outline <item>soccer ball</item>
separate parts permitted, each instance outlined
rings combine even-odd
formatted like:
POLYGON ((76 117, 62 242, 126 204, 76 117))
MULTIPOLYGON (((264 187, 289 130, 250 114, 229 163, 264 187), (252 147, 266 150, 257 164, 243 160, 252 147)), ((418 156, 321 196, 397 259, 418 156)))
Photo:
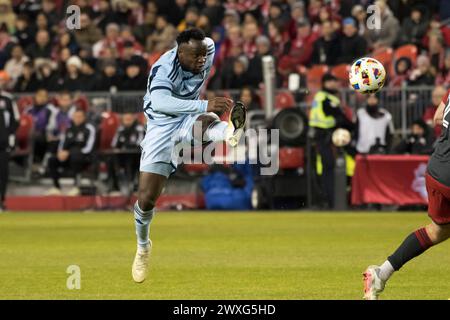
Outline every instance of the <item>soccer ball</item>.
POLYGON ((350 132, 347 129, 339 128, 335 130, 332 135, 332 141, 334 145, 338 147, 342 147, 347 145, 349 144, 351 140, 351 136, 350 132))
POLYGON ((355 61, 351 67, 349 75, 349 80, 352 87, 358 92, 365 94, 375 93, 380 90, 383 86, 385 82, 386 78, 386 72, 384 66, 377 60, 373 58, 369 57, 364 57, 366 58, 361 58, 355 61))

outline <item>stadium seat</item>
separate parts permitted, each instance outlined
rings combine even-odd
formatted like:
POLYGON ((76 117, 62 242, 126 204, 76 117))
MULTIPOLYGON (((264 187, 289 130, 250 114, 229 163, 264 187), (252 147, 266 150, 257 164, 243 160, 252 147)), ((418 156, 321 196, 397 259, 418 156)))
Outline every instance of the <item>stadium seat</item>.
POLYGON ((281 147, 279 150, 279 165, 280 169, 294 169, 303 168, 304 166, 304 149, 299 147, 281 147))
POLYGON ((120 124, 119 118, 117 114, 113 112, 102 112, 102 118, 100 126, 100 140, 99 147, 100 151, 104 151, 110 149, 111 149, 111 144, 113 139, 120 124))
POLYGON ((339 64, 339 65, 332 67, 331 71, 330 71, 332 75, 339 79, 341 82, 345 87, 348 86, 349 81, 349 77, 350 65, 346 64, 339 64))
POLYGON ((387 48, 373 54, 372 57, 382 63, 385 68, 385 69, 388 73, 389 71, 390 70, 393 57, 393 49, 391 48, 387 48))
POLYGON ((34 100, 33 96, 23 96, 19 98, 18 98, 16 102, 20 113, 22 114, 26 109, 34 104, 34 100))
POLYGON ((287 91, 283 91, 278 93, 275 97, 275 108, 278 109, 283 109, 288 108, 295 107, 296 103, 295 99, 291 92, 287 91))
POLYGON ((32 141, 33 123, 33 119, 31 115, 27 114, 21 114, 20 119, 19 126, 16 132, 16 146, 15 150, 11 154, 11 159, 22 159, 24 160, 19 162, 24 166, 23 176, 17 177, 11 176, 12 180, 27 182, 31 181, 31 171, 33 160, 33 145, 32 141))
POLYGON ((403 45, 395 50, 393 58, 394 63, 399 59, 403 57, 409 58, 414 66, 416 63, 418 51, 416 46, 414 45, 403 45))

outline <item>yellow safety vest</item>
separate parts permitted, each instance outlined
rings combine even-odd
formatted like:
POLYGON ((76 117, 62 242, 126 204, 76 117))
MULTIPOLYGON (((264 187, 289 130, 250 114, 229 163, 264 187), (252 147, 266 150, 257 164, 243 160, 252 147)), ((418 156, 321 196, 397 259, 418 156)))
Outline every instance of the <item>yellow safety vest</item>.
MULTIPOLYGON (((345 152, 346 168, 346 173, 348 177, 352 177, 354 175, 356 163, 355 158, 354 158, 350 155, 346 153, 345 152)), ((322 161, 321 160, 321 156, 317 153, 316 160, 316 171, 318 175, 322 175, 323 169, 322 161)))
POLYGON ((320 91, 316 93, 316 94, 313 100, 312 108, 310 112, 309 121, 309 126, 324 129, 328 129, 332 128, 336 126, 336 122, 334 117, 330 115, 328 116, 324 113, 323 108, 323 102, 327 97, 333 105, 339 106, 340 102, 339 98, 324 91, 320 91))

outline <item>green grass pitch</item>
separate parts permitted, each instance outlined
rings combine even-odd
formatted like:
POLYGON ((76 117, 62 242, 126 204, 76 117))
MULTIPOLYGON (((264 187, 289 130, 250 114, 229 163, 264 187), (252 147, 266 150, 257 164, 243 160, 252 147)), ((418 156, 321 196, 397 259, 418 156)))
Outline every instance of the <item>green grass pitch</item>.
MULTIPOLYGON (((153 222, 151 234, 154 245, 149 279, 142 284, 135 284, 131 277, 131 265, 135 251, 134 223, 131 213, 14 213, 0 214, 0 299, 362 299, 362 272, 367 265, 382 262, 394 250, 407 234, 429 221, 425 213, 325 213, 287 212, 271 213, 159 212, 153 222), (69 290, 66 286, 67 276, 66 270, 69 265, 78 265, 81 270, 81 290, 69 290)), ((382 297, 386 299, 448 299, 450 295, 450 241, 436 247, 408 264, 392 278, 382 297)))

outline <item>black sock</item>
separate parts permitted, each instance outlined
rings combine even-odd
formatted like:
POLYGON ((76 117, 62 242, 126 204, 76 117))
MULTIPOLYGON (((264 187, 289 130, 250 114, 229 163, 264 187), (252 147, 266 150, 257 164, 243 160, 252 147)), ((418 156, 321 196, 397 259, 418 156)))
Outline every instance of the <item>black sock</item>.
POLYGON ((417 256, 424 252, 433 245, 427 233, 425 228, 421 228, 410 234, 404 241, 400 246, 392 255, 388 257, 388 260, 396 271, 397 271, 406 263, 417 256))

